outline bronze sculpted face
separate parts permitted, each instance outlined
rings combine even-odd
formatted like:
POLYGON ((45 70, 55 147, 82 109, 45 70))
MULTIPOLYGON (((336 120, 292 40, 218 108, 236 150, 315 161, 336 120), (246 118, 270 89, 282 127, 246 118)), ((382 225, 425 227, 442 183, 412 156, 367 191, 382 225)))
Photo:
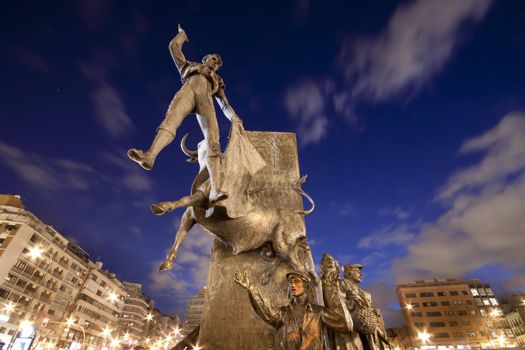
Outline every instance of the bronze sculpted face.
POLYGON ((296 276, 288 280, 290 291, 291 289, 292 296, 297 297, 303 295, 305 291, 304 282, 300 277, 296 276))
POLYGON ((222 65, 222 61, 221 57, 217 54, 209 54, 211 55, 206 55, 203 59, 203 63, 209 68, 214 71, 217 71, 222 65))
POLYGON ((344 273, 345 279, 348 279, 353 281, 356 283, 361 283, 363 279, 363 275, 360 269, 358 268, 354 268, 350 269, 345 269, 344 273))

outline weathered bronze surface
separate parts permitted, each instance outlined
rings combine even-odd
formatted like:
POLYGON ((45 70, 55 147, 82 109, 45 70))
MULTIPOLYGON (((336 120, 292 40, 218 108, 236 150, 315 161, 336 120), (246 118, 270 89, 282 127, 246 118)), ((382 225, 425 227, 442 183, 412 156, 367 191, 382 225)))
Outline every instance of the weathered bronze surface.
MULTIPOLYGON (((253 310, 245 291, 234 283, 234 271, 237 269, 249 271, 250 280, 264 295, 268 295, 277 307, 287 303, 285 274, 291 270, 291 266, 274 256, 270 246, 265 245, 261 248, 235 255, 230 247, 216 240, 211 255, 203 318, 198 342, 211 349, 278 349, 278 339, 276 330, 262 321, 253 310), (269 279, 265 285, 261 284, 261 275, 269 279), (275 268, 275 274, 265 274, 271 268, 275 268)), ((279 208, 290 211, 302 209, 301 194, 291 188, 289 184, 299 176, 295 133, 247 132, 248 137, 266 163, 266 167, 255 175, 249 189, 256 206, 272 209, 279 208)), ((301 260, 313 267, 313 259, 306 243, 301 260)))
POLYGON ((362 282, 363 276, 361 271, 363 267, 361 264, 348 264, 344 266, 344 275, 343 290, 346 295, 346 299, 348 307, 351 312, 355 330, 360 336, 363 342, 364 349, 369 350, 379 350, 384 349, 385 345, 391 346, 387 339, 385 331, 381 326, 379 310, 373 307, 371 294, 358 286, 362 282))

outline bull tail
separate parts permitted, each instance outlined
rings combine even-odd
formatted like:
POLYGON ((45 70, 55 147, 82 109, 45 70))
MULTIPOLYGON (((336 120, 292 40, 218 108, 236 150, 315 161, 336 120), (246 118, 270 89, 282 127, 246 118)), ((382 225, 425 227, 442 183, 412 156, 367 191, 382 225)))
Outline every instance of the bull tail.
POLYGON ((311 197, 305 192, 302 190, 301 185, 305 183, 307 176, 307 175, 304 176, 298 179, 292 184, 292 188, 299 193, 305 197, 311 204, 311 208, 307 210, 297 210, 298 213, 305 216, 310 214, 314 211, 315 207, 315 203, 311 197))

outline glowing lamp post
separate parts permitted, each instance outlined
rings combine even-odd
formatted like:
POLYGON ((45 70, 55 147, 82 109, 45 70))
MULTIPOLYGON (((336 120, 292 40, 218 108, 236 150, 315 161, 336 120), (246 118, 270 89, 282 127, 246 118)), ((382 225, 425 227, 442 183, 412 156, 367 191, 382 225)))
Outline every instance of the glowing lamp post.
POLYGON ((426 345, 430 338, 430 334, 425 331, 421 332, 418 332, 418 339, 419 339, 424 343, 422 344, 426 345))

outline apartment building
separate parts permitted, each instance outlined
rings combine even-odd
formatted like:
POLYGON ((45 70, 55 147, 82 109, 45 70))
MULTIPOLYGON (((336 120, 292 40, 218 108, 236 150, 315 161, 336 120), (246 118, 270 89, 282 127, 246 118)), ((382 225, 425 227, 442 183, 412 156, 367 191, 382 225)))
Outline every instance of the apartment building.
POLYGON ((124 281, 123 283, 125 290, 124 307, 118 321, 118 328, 121 334, 125 334, 126 341, 135 341, 142 345, 149 334, 149 329, 151 325, 151 314, 154 304, 153 300, 145 295, 142 291, 142 285, 138 283, 128 282, 124 281))
POLYGON ((184 318, 182 333, 185 337, 195 329, 195 328, 199 326, 201 321, 204 307, 204 303, 205 295, 206 288, 202 288, 198 294, 193 296, 188 299, 188 303, 184 318))
POLYGON ((408 336, 404 343, 406 348, 415 349, 426 347, 439 347, 459 348, 468 347, 485 348, 504 347, 514 343, 514 338, 510 329, 504 320, 502 311, 490 285, 475 279, 466 281, 460 281, 453 279, 433 279, 398 285, 396 290, 406 325, 408 336))
POLYGON ((124 306, 124 299, 128 294, 123 283, 110 271, 102 269, 102 263, 90 261, 88 254, 79 247, 68 240, 51 226, 46 224, 25 208, 19 196, 9 195, 0 195, 0 341, 9 344, 13 342, 22 323, 30 323, 34 331, 33 348, 70 348, 77 344, 84 349, 99 350, 105 347, 110 341, 112 336, 118 336, 117 323, 124 306))

